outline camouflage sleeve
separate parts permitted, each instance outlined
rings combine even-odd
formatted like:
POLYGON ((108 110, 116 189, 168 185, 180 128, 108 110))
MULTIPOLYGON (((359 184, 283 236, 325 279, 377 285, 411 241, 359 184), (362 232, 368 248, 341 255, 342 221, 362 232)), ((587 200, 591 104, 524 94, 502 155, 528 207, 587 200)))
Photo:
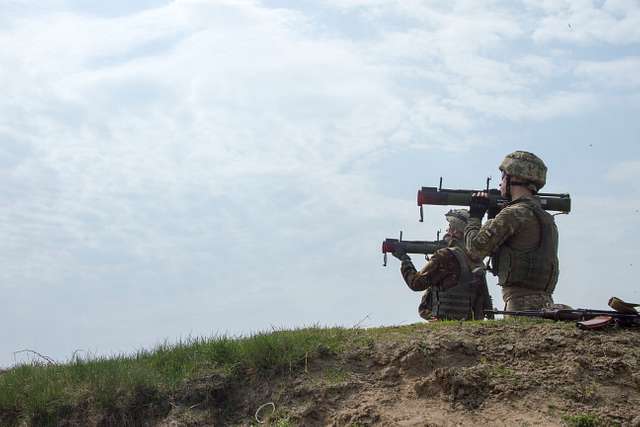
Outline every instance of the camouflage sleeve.
POLYGON ((430 271, 429 266, 432 263, 427 263, 423 269, 419 273, 415 268, 411 260, 404 260, 401 264, 401 273, 408 287, 414 291, 423 291, 430 287, 429 279, 426 273, 430 271))
POLYGON ((466 227, 464 235, 465 243, 465 248, 470 258, 475 261, 480 261, 491 254, 511 236, 517 231, 518 223, 517 218, 509 208, 505 208, 499 212, 495 218, 487 221, 483 226, 481 220, 476 218, 470 218, 466 227))

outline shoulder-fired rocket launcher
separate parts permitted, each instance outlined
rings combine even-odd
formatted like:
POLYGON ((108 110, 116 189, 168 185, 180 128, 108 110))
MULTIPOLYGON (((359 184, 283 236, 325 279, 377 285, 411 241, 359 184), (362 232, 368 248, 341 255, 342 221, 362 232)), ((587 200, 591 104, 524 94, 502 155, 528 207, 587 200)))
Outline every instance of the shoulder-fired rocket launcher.
POLYGON ((386 238, 382 244, 383 262, 383 266, 387 266, 387 253, 392 253, 399 249, 408 254, 420 254, 429 255, 434 253, 438 250, 447 247, 447 241, 439 239, 439 232, 438 235, 438 240, 432 241, 410 241, 402 240, 402 231, 399 239, 386 238))
MULTIPOLYGON (((489 209, 498 211, 508 204, 509 200, 501 196, 499 189, 489 189, 489 179, 487 179, 487 187, 482 190, 450 189, 442 188, 442 179, 441 177, 439 187, 423 187, 418 191, 417 198, 417 204, 420 209, 420 222, 423 222, 423 205, 464 206, 469 206, 473 194, 483 192, 487 193, 489 200, 489 209)), ((534 196, 540 201, 542 209, 550 211, 555 211, 561 213, 569 213, 571 209, 571 199, 569 193, 539 193, 534 196)))

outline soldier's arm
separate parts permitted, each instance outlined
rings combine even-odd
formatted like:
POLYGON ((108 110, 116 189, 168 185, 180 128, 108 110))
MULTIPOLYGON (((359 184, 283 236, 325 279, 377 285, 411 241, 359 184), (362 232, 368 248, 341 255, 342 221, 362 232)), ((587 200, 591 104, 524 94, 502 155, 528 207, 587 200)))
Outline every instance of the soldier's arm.
POLYGON ((505 208, 493 219, 487 221, 483 226, 479 218, 470 218, 465 229, 464 237, 465 241, 465 248, 470 258, 476 261, 480 261, 492 253, 512 235, 515 233, 518 227, 518 220, 511 209, 505 208))
POLYGON ((408 287, 414 291, 423 291, 430 287, 430 282, 429 282, 427 273, 431 270, 430 262, 426 264, 424 268, 419 272, 415 268, 411 260, 403 260, 401 264, 401 273, 408 287))

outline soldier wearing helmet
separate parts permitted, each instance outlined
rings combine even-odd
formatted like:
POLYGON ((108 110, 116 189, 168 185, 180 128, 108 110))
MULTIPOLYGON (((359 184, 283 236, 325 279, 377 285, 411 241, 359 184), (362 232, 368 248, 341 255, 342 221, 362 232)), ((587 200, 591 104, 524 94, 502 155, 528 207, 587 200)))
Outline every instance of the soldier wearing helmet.
POLYGON ((441 319, 463 320, 480 319, 484 318, 484 310, 492 310, 492 304, 485 278, 484 270, 471 271, 479 267, 480 263, 472 263, 465 253, 463 241, 464 231, 469 215, 468 210, 456 209, 448 212, 445 216, 448 222, 448 228, 444 238, 447 242, 448 246, 435 252, 428 262, 420 271, 416 270, 409 256, 400 249, 392 254, 401 261, 401 273, 408 287, 415 291, 426 291, 418 308, 419 315, 426 320, 441 319))
POLYGON ((511 201, 496 215, 489 212, 489 217, 496 216, 482 225, 481 221, 488 208, 488 199, 485 193, 474 193, 470 206, 470 218, 465 230, 465 247, 469 257, 477 262, 482 261, 485 256, 492 256, 492 271, 498 276, 498 283, 502 288, 503 297, 507 310, 519 310, 538 309, 553 305, 552 294, 556 286, 559 270, 558 253, 558 233, 554 218, 541 207, 539 201, 533 196, 545 185, 547 168, 542 160, 532 153, 524 151, 515 151, 505 157, 499 168, 502 173, 500 187, 501 195, 511 201))

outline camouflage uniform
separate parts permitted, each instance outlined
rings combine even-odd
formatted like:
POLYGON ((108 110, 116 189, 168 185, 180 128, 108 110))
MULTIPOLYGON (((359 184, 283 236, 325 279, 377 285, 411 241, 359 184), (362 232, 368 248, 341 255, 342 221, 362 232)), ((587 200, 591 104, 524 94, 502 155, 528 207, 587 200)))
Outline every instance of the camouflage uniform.
MULTIPOLYGON (((470 258, 479 262, 486 256, 492 255, 492 267, 499 280, 507 310, 526 310, 547 307, 553 304, 552 294, 556 286, 558 275, 558 233, 553 217, 542 209, 538 200, 533 197, 522 197, 511 202, 500 211, 494 219, 481 226, 481 218, 470 218, 465 231, 465 247, 470 258)), ((546 175, 546 166, 542 175, 536 170, 516 169, 519 175, 512 175, 517 179, 527 183, 527 187, 536 191, 543 186, 546 175)), ((514 169, 507 161, 519 160, 518 154, 528 160, 528 154, 541 163, 542 161, 530 153, 516 152, 506 158, 501 168, 506 164, 509 171, 513 173, 514 169)))
MULTIPOLYGON (((478 266, 470 261, 464 251, 463 242, 457 239, 451 239, 447 248, 441 249, 434 253, 429 261, 421 270, 417 272, 409 257, 403 258, 401 266, 401 273, 409 288, 415 291, 426 291, 417 310, 421 317, 428 320, 435 318, 461 320, 480 319, 484 318, 484 311, 493 309, 490 295, 487 286, 484 273, 472 274, 471 269, 478 266)), ((447 217, 451 225, 456 224, 456 219, 447 217)))

